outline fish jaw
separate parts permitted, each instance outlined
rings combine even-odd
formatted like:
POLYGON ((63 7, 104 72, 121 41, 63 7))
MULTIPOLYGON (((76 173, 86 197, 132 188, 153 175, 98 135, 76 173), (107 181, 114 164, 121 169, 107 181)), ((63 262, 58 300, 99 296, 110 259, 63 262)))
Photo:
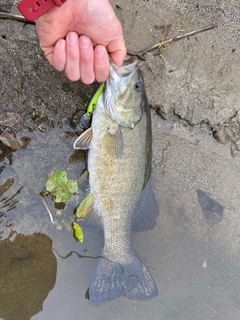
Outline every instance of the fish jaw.
POLYGON ((121 78, 125 77, 134 72, 138 67, 138 60, 136 56, 131 56, 131 57, 124 59, 123 63, 121 67, 118 67, 111 59, 110 70, 110 78, 113 78, 115 75, 116 74, 121 78))

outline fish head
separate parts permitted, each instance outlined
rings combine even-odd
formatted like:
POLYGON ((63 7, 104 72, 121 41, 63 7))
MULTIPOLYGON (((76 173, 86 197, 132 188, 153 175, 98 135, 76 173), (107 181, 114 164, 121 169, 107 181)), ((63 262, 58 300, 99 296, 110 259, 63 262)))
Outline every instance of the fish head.
POLYGON ((124 127, 133 128, 141 119, 143 111, 146 95, 144 86, 144 82, 142 74, 138 66, 138 61, 136 57, 131 57, 124 60, 123 65, 120 67, 116 66, 113 62, 111 62, 110 69, 110 76, 106 83, 105 88, 103 94, 103 99, 106 112, 112 117, 115 122, 124 127))

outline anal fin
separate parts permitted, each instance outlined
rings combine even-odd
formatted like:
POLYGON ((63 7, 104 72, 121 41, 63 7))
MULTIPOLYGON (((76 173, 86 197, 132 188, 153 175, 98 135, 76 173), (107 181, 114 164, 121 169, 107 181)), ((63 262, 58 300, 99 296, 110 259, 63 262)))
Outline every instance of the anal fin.
POLYGON ((103 229, 102 225, 101 216, 93 209, 88 213, 87 213, 86 217, 82 219, 79 220, 81 227, 88 229, 95 230, 95 231, 99 231, 103 229))

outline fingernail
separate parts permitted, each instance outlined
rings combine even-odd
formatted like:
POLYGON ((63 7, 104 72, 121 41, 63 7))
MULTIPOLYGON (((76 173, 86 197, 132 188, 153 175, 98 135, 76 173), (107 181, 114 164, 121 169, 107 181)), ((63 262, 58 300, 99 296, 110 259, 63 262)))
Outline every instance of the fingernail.
POLYGON ((103 46, 97 45, 99 46, 96 46, 95 50, 95 54, 97 57, 102 59, 103 58, 104 58, 106 52, 106 48, 103 46))
POLYGON ((89 48, 91 44, 92 43, 90 38, 86 36, 81 36, 80 39, 80 44, 82 48, 89 48))
POLYGON ((70 44, 75 45, 76 45, 78 41, 78 37, 76 33, 74 32, 70 32, 68 35, 68 37, 70 44))

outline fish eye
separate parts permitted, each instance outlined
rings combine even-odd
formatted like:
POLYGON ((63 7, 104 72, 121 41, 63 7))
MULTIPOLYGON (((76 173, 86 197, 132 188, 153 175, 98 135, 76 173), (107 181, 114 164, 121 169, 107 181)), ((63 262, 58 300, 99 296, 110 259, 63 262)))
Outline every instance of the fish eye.
POLYGON ((134 87, 136 91, 141 92, 143 87, 142 83, 141 82, 137 82, 137 84, 136 82, 134 87))

